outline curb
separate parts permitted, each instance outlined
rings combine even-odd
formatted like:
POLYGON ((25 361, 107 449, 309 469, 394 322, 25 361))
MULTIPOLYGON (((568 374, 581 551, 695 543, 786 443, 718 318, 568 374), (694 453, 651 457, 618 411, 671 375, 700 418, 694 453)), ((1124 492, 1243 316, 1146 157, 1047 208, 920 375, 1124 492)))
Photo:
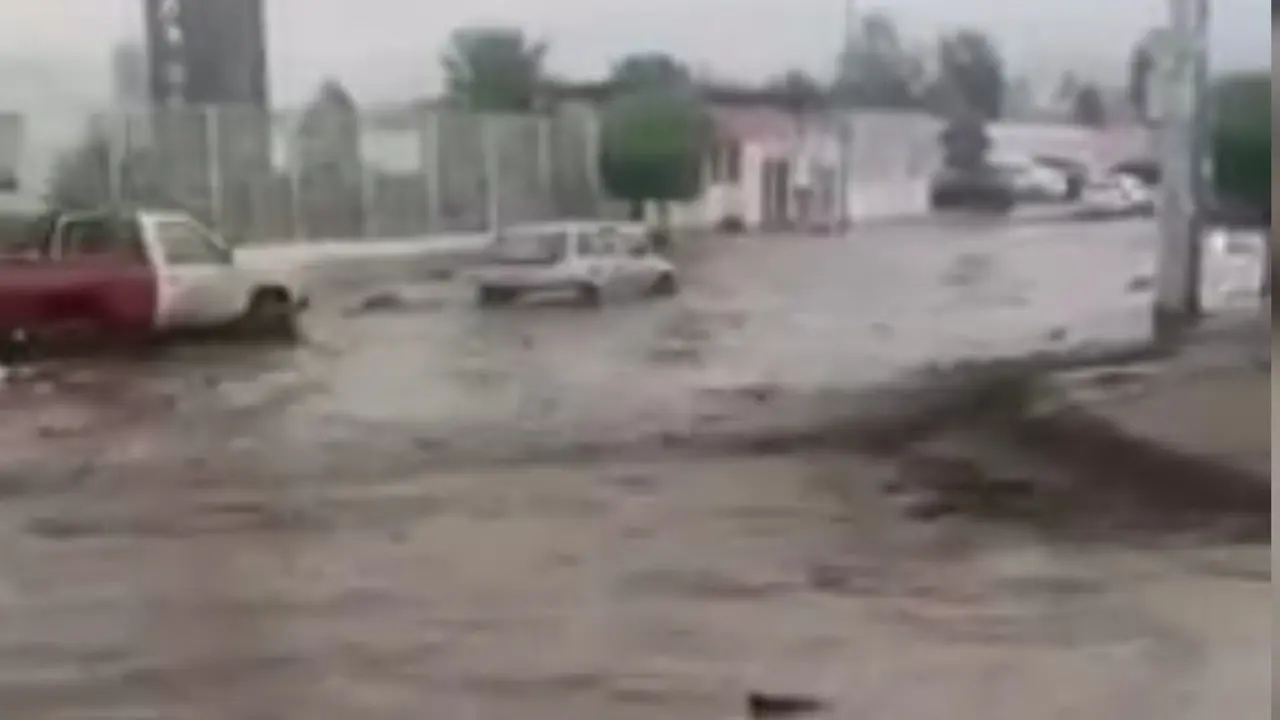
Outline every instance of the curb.
POLYGON ((1253 514, 1270 507, 1271 489, 1270 478, 1213 458, 1186 451, 1131 434, 1112 421, 1067 398, 1065 393, 1040 382, 1033 389, 1023 413, 1002 428, 1013 440, 1048 459, 1081 470, 1080 477, 1106 483, 1122 477, 1129 489, 1150 499, 1152 503, 1253 514))

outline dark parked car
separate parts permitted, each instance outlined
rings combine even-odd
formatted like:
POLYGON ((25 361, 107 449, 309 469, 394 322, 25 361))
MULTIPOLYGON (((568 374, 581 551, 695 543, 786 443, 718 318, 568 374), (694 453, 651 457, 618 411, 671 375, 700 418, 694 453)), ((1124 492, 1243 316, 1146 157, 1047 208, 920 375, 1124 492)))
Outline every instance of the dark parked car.
POLYGON ((1012 210, 1017 203, 1015 187, 1006 173, 989 165, 969 170, 945 168, 938 172, 931 181, 930 192, 931 208, 935 210, 958 209, 972 209, 1006 213, 1012 210))

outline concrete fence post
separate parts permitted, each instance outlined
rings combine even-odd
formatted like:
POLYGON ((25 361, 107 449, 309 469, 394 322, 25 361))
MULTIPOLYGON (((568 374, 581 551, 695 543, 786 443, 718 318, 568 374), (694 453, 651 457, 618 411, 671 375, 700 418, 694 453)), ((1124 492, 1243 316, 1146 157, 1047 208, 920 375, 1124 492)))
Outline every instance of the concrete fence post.
POLYGON ((551 119, 548 115, 535 115, 537 140, 536 168, 539 200, 544 205, 543 214, 549 217, 557 214, 554 208, 553 192, 554 172, 551 148, 551 119))
POLYGON ((497 232, 502 225, 501 190, 501 162, 498 145, 501 116, 484 114, 480 116, 482 135, 482 148, 486 195, 486 208, 487 228, 488 232, 497 232))
POLYGON ((204 130, 206 170, 209 189, 209 206, 210 220, 214 228, 221 230, 224 222, 224 176, 222 164, 219 109, 214 106, 203 106, 201 111, 204 130))
POLYGON ((119 205, 123 199, 123 162, 120 144, 120 134, 116 125, 117 113, 96 114, 97 121, 95 123, 105 142, 106 183, 107 198, 110 205, 119 205))
POLYGON ((441 118, 439 110, 425 110, 424 121, 423 163, 426 187, 427 231, 443 230, 437 224, 441 221, 443 214, 441 143, 441 118))

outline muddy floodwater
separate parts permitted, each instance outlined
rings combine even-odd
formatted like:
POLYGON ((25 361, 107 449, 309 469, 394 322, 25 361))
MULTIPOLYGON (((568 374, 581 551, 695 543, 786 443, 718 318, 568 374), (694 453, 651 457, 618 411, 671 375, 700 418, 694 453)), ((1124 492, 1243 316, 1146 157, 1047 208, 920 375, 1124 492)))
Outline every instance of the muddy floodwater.
POLYGON ((0 395, 0 703, 21 719, 141 718, 563 720, 746 718, 752 697, 807 699, 809 716, 863 720, 1192 719, 1261 717, 1270 704, 1270 579, 1256 560, 1270 548, 1206 541, 1194 533, 1089 540, 1043 533, 1024 523, 914 519, 885 487, 896 471, 892 460, 843 451, 680 452, 698 438, 820 426, 878 398, 878 388, 928 364, 1130 342, 1146 334, 1153 238, 1145 225, 889 228, 836 238, 742 237, 684 251, 681 296, 590 310, 546 304, 478 312, 461 282, 416 278, 318 293, 308 343, 296 349, 197 344, 143 358, 58 361, 10 378, 0 395))

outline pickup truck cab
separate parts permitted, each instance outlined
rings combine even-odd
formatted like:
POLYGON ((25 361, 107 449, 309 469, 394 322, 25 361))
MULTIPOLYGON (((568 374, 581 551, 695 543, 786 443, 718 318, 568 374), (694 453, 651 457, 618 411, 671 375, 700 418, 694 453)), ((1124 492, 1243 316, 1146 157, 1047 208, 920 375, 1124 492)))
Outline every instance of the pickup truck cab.
POLYGON ((49 213, 34 222, 21 243, 0 253, 0 340, 21 336, 34 339, 63 330, 89 330, 111 336, 136 337, 175 331, 235 327, 288 339, 296 339, 298 314, 308 301, 299 271, 294 268, 259 266, 245 262, 215 233, 185 213, 165 211, 49 213))

